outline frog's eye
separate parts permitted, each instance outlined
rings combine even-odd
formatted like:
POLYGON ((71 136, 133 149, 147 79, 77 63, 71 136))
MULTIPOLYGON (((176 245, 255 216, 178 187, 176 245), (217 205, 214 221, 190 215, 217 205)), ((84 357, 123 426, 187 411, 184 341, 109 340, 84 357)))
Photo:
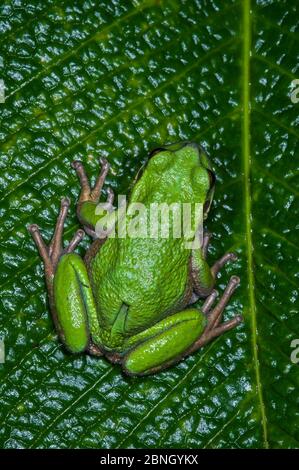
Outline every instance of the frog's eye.
POLYGON ((216 177, 214 172, 209 169, 207 169, 209 179, 209 183, 210 189, 214 187, 216 182, 216 177))
POLYGON ((150 158, 159 153, 166 150, 165 148, 157 148, 153 150, 149 153, 149 158, 150 158))

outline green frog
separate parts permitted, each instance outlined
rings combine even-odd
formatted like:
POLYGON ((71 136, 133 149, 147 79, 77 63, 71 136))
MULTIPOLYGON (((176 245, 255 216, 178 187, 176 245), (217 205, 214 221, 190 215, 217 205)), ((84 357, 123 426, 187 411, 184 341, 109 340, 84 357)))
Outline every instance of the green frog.
POLYGON ((116 212, 113 208, 114 195, 112 189, 108 190, 107 202, 99 204, 101 192, 109 169, 108 161, 101 158, 101 170, 93 187, 89 184, 82 162, 76 160, 72 165, 80 179, 81 191, 77 206, 77 216, 85 230, 78 230, 68 245, 63 247, 63 229, 70 202, 68 198, 63 198, 53 237, 49 245, 45 244, 37 225, 31 224, 29 228, 44 263, 46 281, 51 312, 59 336, 68 350, 73 353, 87 352, 99 356, 104 356, 113 363, 120 363, 125 374, 139 376, 155 373, 176 363, 205 345, 214 338, 236 326, 243 320, 240 314, 222 323, 222 312, 240 281, 237 276, 232 276, 219 302, 215 305, 217 292, 214 288, 217 273, 227 262, 236 260, 236 254, 227 253, 210 267, 206 259, 211 234, 204 232, 198 244, 199 227, 207 217, 213 198, 215 183, 215 176, 206 153, 195 142, 182 142, 166 145, 151 152, 147 162, 135 178, 127 206, 120 216, 111 218, 116 212), (181 216, 178 211, 180 205, 190 205, 193 223, 186 236, 161 236, 162 222, 158 222, 155 236, 122 236, 116 222, 120 219, 131 225, 137 203, 145 209, 140 220, 144 227, 149 220, 152 204, 162 204, 176 208, 172 215, 170 226, 181 216), (83 259, 74 251, 86 232, 94 238, 83 259), (196 206, 202 207, 202 216, 195 220, 196 206), (201 297, 204 301, 200 309, 193 306, 201 297))

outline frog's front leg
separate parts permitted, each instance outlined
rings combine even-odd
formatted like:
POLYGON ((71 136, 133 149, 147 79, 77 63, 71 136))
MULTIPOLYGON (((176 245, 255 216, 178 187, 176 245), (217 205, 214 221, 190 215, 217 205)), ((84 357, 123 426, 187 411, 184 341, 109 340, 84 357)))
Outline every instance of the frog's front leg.
MULTIPOLYGON (((102 214, 97 214, 96 209, 99 202, 104 183, 109 170, 109 163, 105 158, 100 159, 102 167, 95 184, 93 188, 91 187, 82 162, 78 161, 75 161, 71 164, 76 171, 81 185, 81 190, 77 206, 77 214, 78 218, 83 225, 86 232, 87 233, 94 238, 97 238, 95 230, 96 225, 102 214)), ((113 189, 107 188, 108 196, 103 208, 110 212, 113 206, 114 196, 113 189)))
POLYGON ((215 284, 215 280, 217 275, 220 270, 226 263, 237 260, 237 256, 233 253, 227 253, 214 263, 214 265, 210 268, 206 260, 209 242, 211 237, 211 233, 205 232, 204 234, 202 246, 200 249, 194 249, 191 256, 191 274, 193 283, 193 287, 195 295, 192 298, 191 304, 200 298, 204 298, 211 294, 215 284))
POLYGON ((203 304, 201 311, 191 308, 172 315, 162 320, 152 327, 129 340, 129 342, 135 343, 125 356, 122 363, 125 372, 129 375, 148 375, 169 367, 183 358, 199 349, 214 338, 235 327, 243 320, 239 314, 232 319, 220 324, 223 311, 234 291, 239 283, 239 278, 233 276, 225 290, 222 297, 214 309, 211 308, 216 297, 216 293, 214 290, 203 304))
POLYGON ((98 348, 94 344, 98 334, 99 329, 95 304, 90 283, 85 265, 81 257, 73 252, 76 247, 82 239, 84 232, 83 230, 78 230, 72 240, 66 248, 63 248, 62 240, 64 223, 67 215, 68 209, 70 203, 68 199, 64 198, 61 203, 61 208, 52 240, 48 247, 44 242, 37 225, 31 224, 28 228, 36 244, 44 263, 46 280, 51 310, 55 326, 61 339, 66 346, 68 350, 75 353, 87 350, 94 354, 101 354, 98 348))

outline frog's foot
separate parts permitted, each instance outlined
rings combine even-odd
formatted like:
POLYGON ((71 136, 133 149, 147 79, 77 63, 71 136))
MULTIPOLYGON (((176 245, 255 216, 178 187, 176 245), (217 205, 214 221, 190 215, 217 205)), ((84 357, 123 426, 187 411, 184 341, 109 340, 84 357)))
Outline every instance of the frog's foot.
POLYGON ((221 324, 222 315, 225 308, 230 299, 240 282, 239 276, 232 276, 224 292, 217 305, 212 310, 212 306, 218 294, 217 290, 213 290, 209 297, 205 301, 201 309, 207 318, 207 325, 202 335, 193 345, 188 353, 192 353, 209 342, 214 338, 233 328, 243 321, 242 316, 238 315, 231 319, 221 324))
POLYGON ((69 198, 63 198, 61 202, 61 206, 53 236, 49 245, 47 246, 44 241, 40 232, 39 227, 35 224, 28 225, 28 229, 34 240, 45 266, 46 279, 53 278, 59 259, 64 254, 73 252, 84 236, 84 231, 80 229, 76 232, 73 238, 67 246, 63 249, 63 233, 64 225, 67 215, 70 202, 69 198))
MULTIPOLYGON (((81 191, 78 202, 77 209, 78 218, 82 221, 85 230, 88 234, 94 238, 97 238, 94 228, 92 223, 85 219, 82 215, 81 211, 83 203, 91 203, 95 205, 98 204, 101 194, 104 183, 109 170, 110 165, 106 159, 102 158, 100 160, 101 166, 101 170, 93 187, 91 187, 83 165, 81 161, 73 161, 72 166, 76 171, 77 175, 78 175, 81 187, 81 191)), ((114 193, 112 189, 108 187, 107 192, 108 194, 106 202, 107 208, 108 210, 112 208, 114 199, 114 193)))
MULTIPOLYGON (((76 161, 72 162, 72 166, 76 171, 80 181, 81 187, 81 191, 78 203, 81 204, 87 201, 94 202, 98 202, 100 198, 101 193, 105 180, 109 170, 109 164, 107 160, 102 157, 100 160, 102 167, 99 175, 93 188, 91 188, 90 184, 83 165, 81 161, 76 161)), ((113 193, 111 189, 108 198, 113 199, 113 193)))

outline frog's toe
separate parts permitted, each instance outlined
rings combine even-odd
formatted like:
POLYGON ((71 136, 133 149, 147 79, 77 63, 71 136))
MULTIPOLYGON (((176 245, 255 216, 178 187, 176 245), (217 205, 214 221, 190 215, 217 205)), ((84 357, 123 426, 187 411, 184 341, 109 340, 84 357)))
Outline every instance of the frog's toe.
POLYGON ((81 161, 77 160, 76 160, 72 162, 71 166, 75 169, 80 182, 81 187, 81 191, 79 199, 79 203, 83 203, 84 201, 88 201, 90 198, 91 189, 88 178, 85 171, 84 167, 81 161))
POLYGON ((83 238, 85 234, 84 230, 80 229, 77 230, 77 231, 70 242, 64 250, 65 253, 70 253, 74 251, 83 238))
POLYGON ((219 294, 219 293, 217 290, 213 289, 213 290, 209 296, 206 299, 201 309, 205 315, 210 310, 215 301, 219 294))
POLYGON ((211 272, 214 278, 216 278, 216 276, 220 270, 221 270, 224 265, 230 262, 234 262, 237 261, 238 258, 236 254, 229 252, 231 253, 227 253, 220 258, 220 259, 215 262, 211 269, 211 272))
POLYGON ((107 175, 109 171, 110 165, 108 161, 104 158, 100 158, 101 168, 101 170, 98 176, 95 184, 90 194, 91 201, 93 201, 98 202, 98 201, 100 197, 103 186, 107 175))
POLYGON ((40 232, 40 230, 37 224, 32 224, 28 226, 28 230, 31 234, 39 251, 46 268, 46 275, 52 275, 54 274, 59 260, 62 255, 66 253, 71 253, 78 246, 84 235, 84 231, 80 229, 77 231, 72 239, 65 249, 63 247, 63 234, 64 226, 70 204, 70 198, 64 197, 61 201, 61 205, 53 236, 48 246, 46 245, 40 232))
POLYGON ((27 227, 38 249, 40 255, 45 265, 47 271, 51 270, 52 266, 51 259, 50 260, 49 250, 43 239, 42 234, 41 236, 40 230, 37 224, 32 224, 27 227))
POLYGON ((107 199, 106 201, 107 205, 112 206, 114 201, 114 197, 115 197, 113 189, 110 186, 107 190, 107 199))
MULTIPOLYGON (((208 322, 207 329, 209 331, 217 327, 221 320, 223 312, 231 297, 238 286, 240 282, 240 278, 237 276, 232 276, 223 294, 218 303, 214 308, 214 309, 207 313, 208 318, 208 322)), ((206 313, 208 310, 206 308, 206 313)))
POLYGON ((205 231, 203 235, 202 250, 203 255, 204 259, 206 259, 209 245, 210 241, 212 237, 212 234, 210 232, 206 231, 205 231))

